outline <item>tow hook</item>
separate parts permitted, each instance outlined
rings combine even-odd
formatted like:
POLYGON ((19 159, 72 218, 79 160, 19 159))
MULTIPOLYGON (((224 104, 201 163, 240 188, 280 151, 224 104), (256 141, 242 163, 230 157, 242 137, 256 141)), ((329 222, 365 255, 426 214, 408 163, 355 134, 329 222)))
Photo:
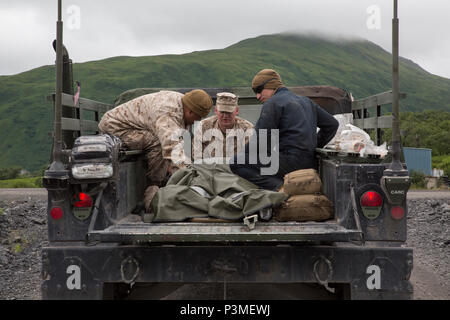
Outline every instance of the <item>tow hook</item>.
POLYGON ((258 220, 258 214, 254 214, 249 216, 244 217, 243 221, 246 226, 247 226, 249 230, 251 230, 255 228, 255 225, 258 220))
POLYGON ((122 281, 127 284, 133 284, 138 275, 140 270, 137 260, 130 256, 129 256, 121 262, 121 270, 120 268, 121 273, 122 281))
POLYGON ((334 289, 333 289, 328 286, 328 282, 332 279, 333 273, 333 268, 331 262, 326 258, 322 256, 320 258, 315 261, 313 268, 314 275, 315 277, 317 282, 325 287, 327 291, 332 292, 330 293, 335 293, 334 289))

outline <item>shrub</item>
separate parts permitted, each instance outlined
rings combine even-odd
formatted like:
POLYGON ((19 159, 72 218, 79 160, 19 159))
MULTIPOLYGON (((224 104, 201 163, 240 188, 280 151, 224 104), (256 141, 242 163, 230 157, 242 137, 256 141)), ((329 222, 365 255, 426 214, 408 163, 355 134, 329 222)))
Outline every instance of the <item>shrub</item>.
POLYGON ((415 186, 419 188, 424 188, 426 187, 425 174, 419 171, 411 170, 410 175, 409 175, 411 179, 411 183, 415 186))
POLYGON ((34 183, 36 187, 42 188, 44 187, 43 184, 43 177, 37 177, 34 179, 34 183))
POLYGON ((436 156, 432 158, 432 164, 433 168, 441 169, 444 171, 444 175, 450 176, 450 155, 444 155, 440 156, 436 156))
POLYGON ((14 179, 18 177, 20 173, 21 169, 20 167, 9 167, 7 168, 0 168, 0 180, 3 180, 14 179))

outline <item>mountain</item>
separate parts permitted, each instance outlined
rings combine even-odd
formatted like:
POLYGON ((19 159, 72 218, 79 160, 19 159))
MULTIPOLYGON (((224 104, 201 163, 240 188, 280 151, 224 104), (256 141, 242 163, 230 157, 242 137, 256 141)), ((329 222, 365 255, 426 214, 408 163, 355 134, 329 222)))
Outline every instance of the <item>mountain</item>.
MULTIPOLYGON (((280 73, 285 84, 289 86, 321 84, 338 86, 352 92, 355 98, 361 98, 373 94, 390 90, 392 57, 389 53, 380 47, 366 40, 330 39, 319 36, 288 34, 276 34, 247 39, 223 49, 194 52, 186 54, 139 57, 115 57, 102 60, 83 63, 74 63, 74 79, 82 83, 81 97, 111 103, 122 91, 139 87, 200 87, 249 86, 254 75, 262 68, 273 68, 280 73)), ((45 97, 55 91, 55 66, 44 66, 20 74, 0 77, 0 167, 20 166, 32 171, 40 168, 49 161, 53 120, 53 106, 45 97)), ((421 111, 427 109, 441 109, 450 112, 450 79, 432 75, 410 60, 400 58, 400 90, 409 96, 400 103, 401 111, 421 111)), ((53 50, 49 43, 49 53, 53 50)))

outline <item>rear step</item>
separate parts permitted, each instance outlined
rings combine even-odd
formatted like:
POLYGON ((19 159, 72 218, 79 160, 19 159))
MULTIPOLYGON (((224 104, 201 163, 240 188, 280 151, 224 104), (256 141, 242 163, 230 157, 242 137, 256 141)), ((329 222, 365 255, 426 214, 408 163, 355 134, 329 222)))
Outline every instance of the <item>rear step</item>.
POLYGON ((338 242, 359 241, 361 238, 361 232, 357 230, 352 230, 346 229, 333 221, 326 222, 266 222, 256 223, 255 228, 251 230, 241 223, 203 223, 187 222, 165 223, 133 223, 127 222, 119 224, 113 225, 103 230, 92 230, 88 235, 89 241, 112 242, 155 242, 162 243, 215 242, 308 242, 325 241, 338 242))

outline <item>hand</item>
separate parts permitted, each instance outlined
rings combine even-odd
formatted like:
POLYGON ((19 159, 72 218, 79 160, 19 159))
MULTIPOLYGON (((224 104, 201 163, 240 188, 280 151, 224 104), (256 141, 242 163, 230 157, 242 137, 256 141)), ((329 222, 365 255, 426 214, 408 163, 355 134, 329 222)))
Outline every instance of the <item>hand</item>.
POLYGON ((178 169, 178 167, 174 166, 171 162, 168 166, 167 171, 170 176, 172 176, 178 169))

